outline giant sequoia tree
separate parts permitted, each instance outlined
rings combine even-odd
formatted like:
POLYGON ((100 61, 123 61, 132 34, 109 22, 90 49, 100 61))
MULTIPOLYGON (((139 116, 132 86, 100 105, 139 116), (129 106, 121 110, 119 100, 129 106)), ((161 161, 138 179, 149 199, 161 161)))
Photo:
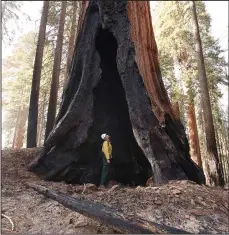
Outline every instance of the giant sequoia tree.
POLYGON ((97 184, 99 183, 102 161, 100 157, 101 145, 101 133, 107 133, 112 137, 114 165, 114 178, 119 182, 126 184, 133 181, 137 184, 144 184, 151 175, 155 184, 165 183, 169 180, 182 179, 190 179, 198 183, 204 183, 205 179, 202 171, 190 158, 188 145, 183 126, 174 113, 162 81, 159 65, 157 49, 151 22, 149 2, 119 1, 105 1, 91 0, 83 3, 81 11, 78 34, 67 86, 64 92, 60 109, 53 129, 45 142, 39 157, 30 164, 29 168, 47 180, 62 180, 73 183, 91 182, 97 184))
POLYGON ((207 79, 204 59, 203 52, 202 44, 200 36, 198 21, 196 9, 195 1, 192 1, 193 7, 193 18, 194 34, 196 42, 196 52, 198 63, 199 76, 202 104, 203 104, 204 118, 204 124, 205 130, 208 159, 208 171, 209 177, 208 177, 210 182, 207 182, 211 185, 222 185, 224 184, 223 180, 222 169, 219 158, 218 153, 216 141, 215 130, 213 120, 212 110, 211 105, 209 92, 207 79))

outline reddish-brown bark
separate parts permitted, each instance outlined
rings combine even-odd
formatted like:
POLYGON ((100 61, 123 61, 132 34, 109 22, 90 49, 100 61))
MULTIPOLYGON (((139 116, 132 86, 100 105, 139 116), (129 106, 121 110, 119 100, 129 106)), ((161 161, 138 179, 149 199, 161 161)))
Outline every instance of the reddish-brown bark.
POLYGON ((14 133, 12 147, 14 150, 15 146, 16 138, 19 121, 20 115, 20 107, 19 110, 17 112, 17 116, 15 124, 14 133))
POLYGON ((209 159, 208 164, 208 168, 210 172, 209 184, 214 185, 222 185, 224 184, 223 180, 222 171, 220 164, 217 147, 215 133, 215 129, 214 127, 212 111, 208 86, 207 78, 206 74, 204 57, 203 53, 202 42, 200 36, 198 20, 196 8, 195 1, 192 1, 193 9, 193 18, 194 34, 196 46, 196 56, 198 64, 199 77, 199 81, 201 97, 203 105, 204 117, 204 123, 206 139, 206 148, 208 159, 209 159))
POLYGON ((144 81, 145 86, 151 101, 153 111, 161 123, 164 123, 164 115, 168 114, 174 119, 174 113, 167 94, 164 87, 160 74, 158 52, 154 34, 151 21, 150 7, 149 2, 139 1, 129 1, 127 11, 130 22, 131 38, 133 42, 135 47, 136 57, 136 61, 141 75, 144 81))
POLYGON ((27 121, 28 108, 24 106, 24 108, 23 106, 20 112, 19 122, 18 123, 16 135, 15 144, 14 148, 17 149, 21 149, 23 146, 24 137, 25 131, 26 119, 27 121))
POLYGON ((196 121, 196 117, 195 113, 194 106, 193 104, 189 104, 187 107, 187 111, 188 125, 189 136, 190 152, 192 160, 200 167, 202 168, 202 163, 200 151, 198 134, 196 121))
POLYGON ((82 1, 80 4, 80 10, 78 23, 76 36, 77 38, 79 33, 82 29, 83 21, 84 21, 86 12, 89 2, 90 1, 82 1))
POLYGON ((180 120, 180 110, 178 101, 173 104, 173 109, 174 115, 176 120, 180 120))

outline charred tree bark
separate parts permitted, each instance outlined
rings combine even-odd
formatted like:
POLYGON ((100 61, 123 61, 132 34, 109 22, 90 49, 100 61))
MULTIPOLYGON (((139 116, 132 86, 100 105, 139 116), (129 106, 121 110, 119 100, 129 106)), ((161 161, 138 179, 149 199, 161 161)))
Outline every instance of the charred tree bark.
POLYGON ((41 73, 42 67, 42 63, 43 55, 45 40, 45 35, 47 22, 49 7, 49 1, 44 1, 43 6, 42 16, 40 26, 39 33, 35 58, 33 75, 31 91, 30 97, 29 112, 28 119, 27 140, 27 148, 36 147, 37 129, 38 107, 39 98, 40 82, 41 73))
POLYGON ((134 217, 127 215, 122 212, 106 206, 102 204, 89 201, 85 200, 81 200, 67 195, 63 193, 57 191, 51 190, 42 186, 31 183, 27 185, 32 188, 39 193, 58 202, 64 206, 85 216, 95 220, 101 223, 106 225, 112 229, 121 233, 126 234, 162 234, 160 233, 167 234, 189 234, 186 231, 159 224, 142 219, 135 216, 134 217))
POLYGON ((73 56, 74 50, 74 46, 76 31, 76 15, 78 6, 78 2, 77 1, 73 1, 73 6, 72 19, 72 23, 71 28, 69 41, 68 48, 68 52, 66 68, 66 73, 65 78, 64 85, 65 87, 68 79, 68 76, 70 71, 70 67, 73 56))
POLYGON ((222 172, 220 165, 217 148, 216 141, 213 119, 211 106, 209 93, 206 74, 203 53, 202 44, 199 31, 199 27, 198 22, 195 1, 192 1, 193 5, 193 16, 194 32, 196 43, 197 59, 198 63, 199 77, 201 94, 201 98, 203 103, 204 118, 204 122, 206 138, 206 148, 209 161, 210 177, 210 184, 213 185, 223 185, 223 181, 222 172))
POLYGON ((176 119, 161 77, 156 45, 151 24, 149 2, 119 1, 104 1, 92 0, 83 2, 80 16, 78 36, 75 47, 68 84, 64 92, 61 105, 55 126, 46 140, 41 155, 30 164, 29 169, 40 175, 45 179, 54 180, 62 180, 73 183, 82 183, 90 182, 99 184, 102 161, 100 157, 101 149, 101 134, 107 132, 112 138, 115 180, 124 184, 134 183, 144 185, 151 176, 155 185, 178 179, 189 179, 199 183, 205 183, 205 178, 202 171, 191 159, 189 153, 189 147, 183 126, 180 121, 176 119))
POLYGON ((60 17, 58 32, 55 50, 54 62, 52 75, 52 79, 50 93, 48 109, 46 127, 45 134, 45 138, 46 140, 48 136, 54 125, 56 116, 57 97, 58 93, 59 81, 61 62, 62 52, 63 38, 65 21, 66 11, 67 2, 66 1, 62 1, 60 17))
POLYGON ((188 128, 189 132, 189 139, 191 156, 192 160, 201 168, 202 168, 202 163, 200 151, 199 141, 197 128, 195 110, 194 111, 194 106, 193 104, 189 104, 187 107, 188 128))

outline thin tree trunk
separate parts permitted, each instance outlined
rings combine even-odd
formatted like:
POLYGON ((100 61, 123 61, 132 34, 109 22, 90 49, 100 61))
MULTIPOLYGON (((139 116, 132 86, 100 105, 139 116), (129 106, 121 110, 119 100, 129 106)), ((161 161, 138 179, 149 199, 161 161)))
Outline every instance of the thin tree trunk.
POLYGON ((42 141, 44 126, 45 112, 46 96, 46 92, 44 95, 44 99, 42 103, 41 112, 40 125, 39 129, 38 142, 38 146, 42 146, 42 141))
POLYGON ((68 53, 66 69, 66 73, 65 77, 64 86, 65 87, 68 80, 68 77, 71 63, 73 55, 74 50, 74 46, 76 31, 76 15, 78 3, 77 1, 73 1, 73 6, 72 19, 72 23, 71 28, 69 41, 68 48, 68 53))
POLYGON ((20 112, 20 119, 18 125, 16 137, 15 144, 15 149, 21 149, 23 147, 23 143, 25 131, 25 128, 27 117, 28 108, 24 106, 23 106, 20 112))
MULTIPOLYGON (((198 109, 197 113, 198 111, 198 119, 200 131, 199 134, 201 133, 201 136, 203 136, 202 140, 202 144, 201 144, 203 152, 205 153, 206 139, 205 137, 204 139, 204 124, 203 109, 203 104, 201 98, 200 100, 198 109)), ((201 154, 204 155, 206 154, 201 154)))
POLYGON ((221 134, 223 141, 224 139, 225 153, 224 160, 223 164, 224 162, 225 176, 226 182, 228 182, 228 177, 229 177, 228 173, 228 169, 229 163, 228 165, 229 155, 229 149, 228 142, 229 144, 228 139, 228 135, 226 125, 222 128, 222 136, 221 134))
POLYGON ((48 109, 47 120, 46 127, 45 138, 46 140, 53 127, 55 122, 56 113, 57 99, 59 83, 60 70, 61 64, 62 51, 63 39, 65 21, 67 1, 62 1, 61 11, 60 16, 59 26, 56 44, 55 52, 53 69, 52 76, 51 88, 50 93, 48 109))
POLYGON ((180 120, 182 120, 185 124, 187 120, 186 116, 185 103, 185 98, 187 93, 187 89, 185 85, 184 80, 182 77, 181 71, 182 69, 181 64, 178 60, 176 56, 173 57, 174 71, 175 77, 177 81, 181 84, 180 90, 180 94, 183 98, 180 101, 179 111, 180 113, 180 120))
MULTIPOLYGON (((39 138, 41 130, 41 114, 39 110, 38 118, 38 122, 37 127, 38 125, 37 134, 37 147, 39 147, 39 138)), ((39 105, 40 107, 40 104, 39 105)))
MULTIPOLYGON (((41 111, 38 124, 38 128, 37 139, 37 146, 40 147, 41 145, 41 141, 43 130, 42 124, 43 122, 43 118, 42 111, 41 111)), ((42 105, 42 110, 43 108, 43 103, 42 105)))
POLYGON ((19 109, 17 112, 17 116, 15 125, 14 136, 13 138, 12 149, 16 148, 15 147, 15 145, 17 133, 18 126, 20 117, 20 106, 19 109))
POLYGON ((35 58, 33 75, 31 91, 30 97, 29 112, 28 120, 27 139, 27 148, 34 147, 36 147, 37 131, 38 106, 39 99, 40 81, 42 66, 43 55, 45 40, 45 36, 47 21, 49 9, 49 1, 44 1, 42 15, 40 25, 39 33, 35 58))
POLYGON ((203 102, 204 118, 204 122, 206 138, 208 162, 210 171, 210 184, 213 185, 223 185, 223 181, 217 149, 216 142, 213 120, 209 94, 206 74, 202 46, 199 30, 195 1, 192 1, 193 5, 193 14, 194 34, 196 42, 196 48, 198 65, 199 75, 200 84, 201 98, 203 102))
POLYGON ((202 164, 201 155, 200 151, 198 134, 196 122, 196 117, 195 113, 194 106, 193 104, 188 104, 187 107, 188 128, 189 136, 189 140, 191 156, 192 160, 200 167, 202 168, 202 164))
POLYGON ((173 104, 173 108, 176 120, 180 120, 181 119, 180 116, 180 110, 178 101, 177 101, 173 104))
POLYGON ((220 163, 221 164, 222 172, 224 180, 225 182, 225 173, 224 173, 225 171, 223 163, 223 159, 224 155, 223 150, 223 143, 222 143, 220 138, 220 134, 219 125, 216 130, 216 139, 218 151, 220 163))
POLYGON ((226 127, 223 125, 221 129, 221 134, 222 140, 224 144, 225 154, 226 155, 228 156, 229 147, 228 144, 228 134, 226 130, 226 127))
POLYGON ((228 148, 226 140, 225 142, 225 137, 226 133, 224 133, 222 129, 218 132, 219 143, 221 148, 221 164, 224 171, 224 178, 226 182, 228 177, 227 173, 228 169, 228 164, 225 164, 228 159, 228 148))

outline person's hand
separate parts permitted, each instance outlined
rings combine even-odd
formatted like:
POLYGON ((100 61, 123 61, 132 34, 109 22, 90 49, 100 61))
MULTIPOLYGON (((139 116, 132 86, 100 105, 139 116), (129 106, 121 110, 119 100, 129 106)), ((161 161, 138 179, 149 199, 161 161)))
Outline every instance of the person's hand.
POLYGON ((108 159, 107 158, 107 163, 110 164, 110 160, 108 159))

